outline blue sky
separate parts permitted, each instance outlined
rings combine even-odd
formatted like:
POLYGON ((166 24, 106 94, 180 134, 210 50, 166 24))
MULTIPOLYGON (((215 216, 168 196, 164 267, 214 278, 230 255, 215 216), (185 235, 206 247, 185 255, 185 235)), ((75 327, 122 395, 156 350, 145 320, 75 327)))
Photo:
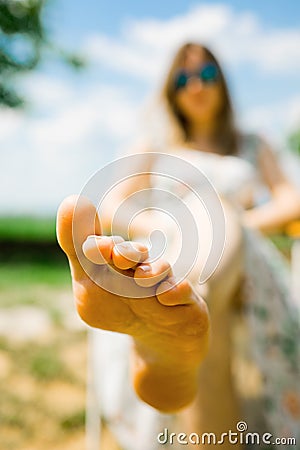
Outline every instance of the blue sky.
MULTIPOLYGON (((96 0, 88 0, 85 2, 74 2, 74 0, 55 0, 60 10, 58 17, 61 22, 68 24, 63 31, 58 22, 58 33, 65 37, 74 35, 73 32, 82 36, 91 30, 104 32, 112 35, 118 32, 123 20, 129 17, 140 18, 145 18, 152 17, 166 19, 173 15, 181 14, 194 5, 201 4, 201 2, 176 0, 170 1, 168 0, 164 1, 154 0, 147 2, 141 2, 140 0, 130 1, 115 0, 107 2, 96 0)), ((263 0, 232 0, 225 2, 215 2, 218 3, 225 3, 231 6, 238 12, 245 11, 254 11, 262 20, 267 27, 272 26, 278 26, 282 27, 287 26, 299 26, 300 16, 300 3, 296 0, 263 0)))
POLYGON ((179 44, 190 38, 204 42, 214 50, 224 65, 233 96, 240 125, 245 129, 262 133, 274 144, 283 148, 286 136, 300 121, 300 85, 299 81, 300 63, 300 1, 243 0, 190 2, 174 0, 144 2, 135 0, 102 2, 95 0, 76 2, 72 0, 51 0, 45 19, 56 41, 70 49, 80 51, 89 61, 88 69, 79 74, 51 61, 21 81, 32 104, 28 112, 0 111, 0 146, 7 151, 2 153, 2 192, 8 193, 0 200, 0 213, 53 213, 61 199, 72 192, 79 192, 89 177, 120 150, 129 146, 139 133, 141 112, 156 91, 173 53, 179 44), (12 183, 12 170, 14 179, 19 181, 12 183))

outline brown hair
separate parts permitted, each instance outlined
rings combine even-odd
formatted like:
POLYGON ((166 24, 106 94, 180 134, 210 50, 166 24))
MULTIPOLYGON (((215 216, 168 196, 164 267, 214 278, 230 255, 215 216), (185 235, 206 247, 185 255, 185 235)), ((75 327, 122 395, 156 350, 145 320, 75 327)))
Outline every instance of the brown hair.
POLYGON ((188 121, 177 107, 176 102, 176 93, 174 79, 177 71, 184 63, 187 51, 192 47, 197 47, 203 51, 208 61, 214 63, 218 67, 221 93, 223 100, 221 109, 216 119, 216 128, 213 139, 216 146, 220 149, 220 153, 228 155, 237 153, 238 139, 238 135, 234 123, 234 117, 232 103, 226 81, 220 65, 215 57, 207 47, 194 43, 186 43, 177 51, 168 73, 161 93, 162 99, 166 105, 171 125, 172 132, 170 136, 170 140, 177 143, 181 142, 188 143, 190 138, 188 127, 188 121))

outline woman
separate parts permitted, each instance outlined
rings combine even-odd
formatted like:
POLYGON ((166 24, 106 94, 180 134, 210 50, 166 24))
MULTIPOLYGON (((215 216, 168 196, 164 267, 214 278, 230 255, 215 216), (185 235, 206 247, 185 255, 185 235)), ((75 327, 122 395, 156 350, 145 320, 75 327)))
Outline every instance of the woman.
MULTIPOLYGON (((298 387, 289 385, 299 367, 297 339, 298 324, 292 320, 292 308, 285 291, 277 281, 270 263, 278 256, 263 243, 258 235, 243 231, 245 227, 268 233, 282 229, 288 222, 300 216, 300 196, 281 171, 268 145, 261 138, 243 136, 235 129, 232 108, 226 83, 218 62, 208 48, 192 43, 183 46, 176 55, 163 88, 163 101, 167 108, 172 126, 160 149, 191 162, 203 170, 221 195, 226 219, 226 242, 223 256, 216 270, 200 291, 197 282, 203 263, 201 256, 187 278, 179 283, 173 278, 171 265, 162 259, 149 263, 147 250, 143 244, 115 243, 112 238, 87 237, 102 233, 99 226, 94 227, 95 208, 85 199, 69 198, 61 205, 58 215, 58 240, 70 259, 75 297, 79 314, 92 327, 124 333, 131 336, 131 367, 134 389, 143 401, 156 409, 150 411, 162 431, 164 418, 170 419, 175 430, 198 433, 213 432, 218 436, 231 429, 235 431, 237 421, 250 419, 245 413, 237 392, 231 370, 233 350, 231 342, 232 314, 246 277, 248 289, 243 291, 242 299, 248 297, 247 322, 250 329, 253 323, 252 344, 256 351, 255 332, 264 348, 261 360, 257 357, 259 368, 266 379, 267 397, 264 401, 283 403, 280 412, 270 403, 268 415, 260 408, 267 422, 265 431, 288 434, 296 433, 300 400, 298 387), (107 278, 116 276, 108 269, 113 268, 133 276, 138 286, 151 287, 152 295, 138 300, 118 296, 104 290, 91 281, 82 268, 73 242, 72 229, 74 219, 78 225, 76 239, 82 251, 82 257, 94 264, 94 271, 102 271, 107 278), (255 189, 261 180, 270 190, 271 200, 262 206, 255 207, 255 189), (291 337, 281 330, 285 327, 292 327, 296 337, 289 344, 294 352, 287 364, 281 346, 291 337), (276 327, 270 326, 267 319, 262 323, 256 315, 258 310, 266 315, 274 309, 285 314, 283 322, 275 316, 276 327), (278 361, 275 379, 263 364, 263 360, 278 361), (290 378, 286 381, 278 375, 283 360, 290 378), (267 345, 264 330, 269 340, 273 339, 274 345, 267 345), (279 393, 270 392, 276 382, 279 393), (166 416, 159 415, 155 410, 173 414, 166 416), (79 213, 74 217, 75 206, 79 213), (175 411, 177 424, 173 421, 175 411)), ((149 174, 155 169, 147 151, 153 151, 151 144, 145 150, 139 177, 131 178, 119 189, 115 189, 100 212, 102 226, 109 230, 115 212, 124 199, 139 190, 153 186, 156 182, 149 174)), ((114 429, 123 448, 156 448, 155 436, 150 437, 150 444, 137 442, 137 434, 129 437, 122 432, 122 422, 116 413, 111 415, 114 429)), ((151 211, 135 220, 130 229, 131 238, 138 240, 157 226, 157 217, 151 211)), ((204 247, 209 244, 205 238, 203 215, 191 204, 204 247)), ((125 236, 126 223, 118 222, 119 234, 125 236)), ((172 240, 170 229, 160 222, 160 226, 172 240)), ((243 446, 226 442, 226 448, 243 446)), ((157 162, 159 168, 160 158, 158 153, 157 162)))

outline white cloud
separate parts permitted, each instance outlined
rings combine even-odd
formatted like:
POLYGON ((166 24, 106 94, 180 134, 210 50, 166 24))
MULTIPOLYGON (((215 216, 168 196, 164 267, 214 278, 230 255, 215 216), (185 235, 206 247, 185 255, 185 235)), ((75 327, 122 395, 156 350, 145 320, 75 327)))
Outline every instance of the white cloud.
POLYGON ((71 152, 74 147, 83 146, 90 136, 97 132, 98 136, 107 136, 118 141, 127 138, 132 135, 135 126, 137 113, 135 105, 121 88, 109 85, 94 85, 87 87, 83 95, 77 98, 75 92, 71 101, 66 104, 51 117, 45 117, 41 119, 36 119, 33 123, 32 132, 34 141, 38 145, 49 144, 60 147, 64 146, 71 152))
POLYGON ((250 12, 235 12, 230 6, 222 4, 209 5, 205 4, 193 8, 182 15, 163 20, 154 19, 132 20, 125 25, 116 39, 98 33, 88 38, 84 46, 84 50, 93 60, 124 73, 129 73, 146 81, 150 81, 159 76, 168 64, 170 56, 170 50, 174 50, 180 44, 189 40, 195 40, 208 44, 228 62, 237 64, 250 63, 265 71, 287 74, 300 69, 300 29, 266 29, 256 15, 250 12))
POLYGON ((271 103, 267 105, 258 105, 245 111, 242 118, 242 124, 245 128, 263 132, 273 137, 279 141, 286 137, 293 129, 300 127, 300 95, 298 95, 276 102, 271 103))
POLYGON ((126 91, 113 85, 93 84, 85 83, 79 96, 77 86, 69 84, 68 80, 50 83, 47 77, 38 76, 40 84, 38 91, 44 92, 43 88, 60 87, 57 91, 62 93, 58 101, 51 101, 51 90, 37 102, 37 109, 30 113, 26 111, 0 110, 0 143, 3 150, 1 158, 1 193, 0 210, 8 212, 18 211, 26 213, 54 211, 63 197, 73 192, 79 192, 89 177, 108 160, 112 158, 120 143, 127 145, 135 130, 138 113, 137 107, 126 91))
MULTIPOLYGON (((183 14, 162 20, 158 19, 133 19, 125 23, 118 36, 112 37, 99 33, 89 37, 86 41, 84 47, 87 54, 103 68, 112 69, 122 74, 129 74, 132 79, 137 78, 146 82, 152 86, 159 81, 169 64, 173 54, 178 45, 189 40, 195 40, 207 44, 220 56, 222 61, 239 68, 246 64, 255 68, 257 78, 264 72, 272 80, 274 75, 278 77, 286 77, 300 70, 300 31, 296 28, 276 28, 266 27, 255 13, 247 11, 237 12, 227 4, 206 4, 193 7, 183 14)), ((269 104, 257 105, 249 110, 246 106, 243 116, 242 123, 247 127, 273 134, 286 133, 300 117, 299 108, 300 100, 298 96, 292 98, 288 97, 269 104)))
MULTIPOLYGON (((283 69, 286 76, 300 69, 300 32, 296 29, 266 29, 255 14, 248 12, 236 12, 227 4, 203 4, 189 10, 184 14, 171 17, 165 20, 149 19, 127 21, 118 36, 112 37, 100 33, 87 37, 83 51, 96 63, 94 75, 105 69, 112 69, 122 75, 129 75, 125 85, 124 78, 118 77, 104 84, 99 79, 91 81, 84 78, 84 71, 80 82, 72 81, 38 73, 30 75, 23 83, 29 97, 38 105, 36 111, 32 114, 0 109, 0 143, 4 150, 1 163, 1 191, 7 194, 1 198, 0 209, 39 211, 55 207, 65 194, 79 191, 89 176, 113 155, 117 147, 126 147, 137 133, 142 99, 132 95, 135 78, 146 82, 153 87, 167 67, 174 51, 179 44, 187 40, 196 40, 208 44, 221 56, 224 62, 238 66, 245 64, 255 65, 257 69, 279 75, 283 69)), ((300 116, 300 96, 279 99, 271 104, 257 105, 242 112, 242 123, 247 129, 259 130, 269 135, 282 135, 298 123, 300 116)))
POLYGON ((21 112, 19 111, 13 110, 9 108, 3 108, 1 109, 0 110, 0 142, 5 142, 5 140, 9 138, 12 135, 17 132, 18 129, 23 120, 23 116, 21 112))
POLYGON ((146 54, 135 47, 135 44, 131 45, 127 45, 123 43, 103 35, 92 35, 87 39, 85 47, 83 51, 93 62, 97 61, 101 64, 105 64, 106 66, 114 69, 119 72, 136 76, 143 79, 144 78, 151 80, 153 76, 157 76, 157 64, 153 64, 153 61, 148 50, 146 54))
POLYGON ((146 20, 129 23, 125 29, 126 35, 129 36, 129 40, 139 42, 141 46, 153 47, 157 49, 164 47, 171 48, 175 45, 177 46, 183 39, 211 38, 224 32, 228 23, 230 23, 232 14, 229 8, 224 5, 213 5, 211 6, 200 6, 190 9, 186 14, 177 16, 165 21, 161 20, 146 20))
POLYGON ((22 83, 20 83, 20 89, 23 89, 26 93, 27 98, 30 99, 30 103, 38 103, 39 107, 43 107, 47 108, 56 107, 60 105, 65 104, 71 99, 73 92, 70 85, 59 78, 36 72, 35 73, 31 73, 22 79, 22 83))

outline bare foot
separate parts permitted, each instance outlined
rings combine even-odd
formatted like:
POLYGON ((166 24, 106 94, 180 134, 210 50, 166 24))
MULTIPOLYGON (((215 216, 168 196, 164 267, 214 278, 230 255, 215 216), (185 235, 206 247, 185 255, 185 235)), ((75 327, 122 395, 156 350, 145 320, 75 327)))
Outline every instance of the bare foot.
POLYGON ((79 315, 89 326, 128 334, 133 337, 134 348, 133 371, 134 385, 138 394, 147 402, 161 410, 168 411, 180 408, 193 399, 197 389, 197 374, 199 366, 207 351, 209 330, 209 317, 205 302, 196 294, 187 280, 176 283, 169 264, 163 260, 158 260, 152 263, 147 262, 148 254, 147 249, 143 244, 126 242, 121 237, 115 238, 102 236, 94 205, 86 198, 73 196, 66 199, 59 207, 57 219, 57 233, 59 244, 68 257, 71 269, 73 290, 79 315), (134 291, 134 298, 118 295, 103 288, 96 280, 108 280, 109 287, 119 282, 118 272, 122 274, 144 294, 139 299, 134 291), (83 267, 93 274, 94 282, 83 267), (73 232, 74 221, 76 221, 76 237, 73 232), (174 397, 174 389, 180 390, 174 397))

